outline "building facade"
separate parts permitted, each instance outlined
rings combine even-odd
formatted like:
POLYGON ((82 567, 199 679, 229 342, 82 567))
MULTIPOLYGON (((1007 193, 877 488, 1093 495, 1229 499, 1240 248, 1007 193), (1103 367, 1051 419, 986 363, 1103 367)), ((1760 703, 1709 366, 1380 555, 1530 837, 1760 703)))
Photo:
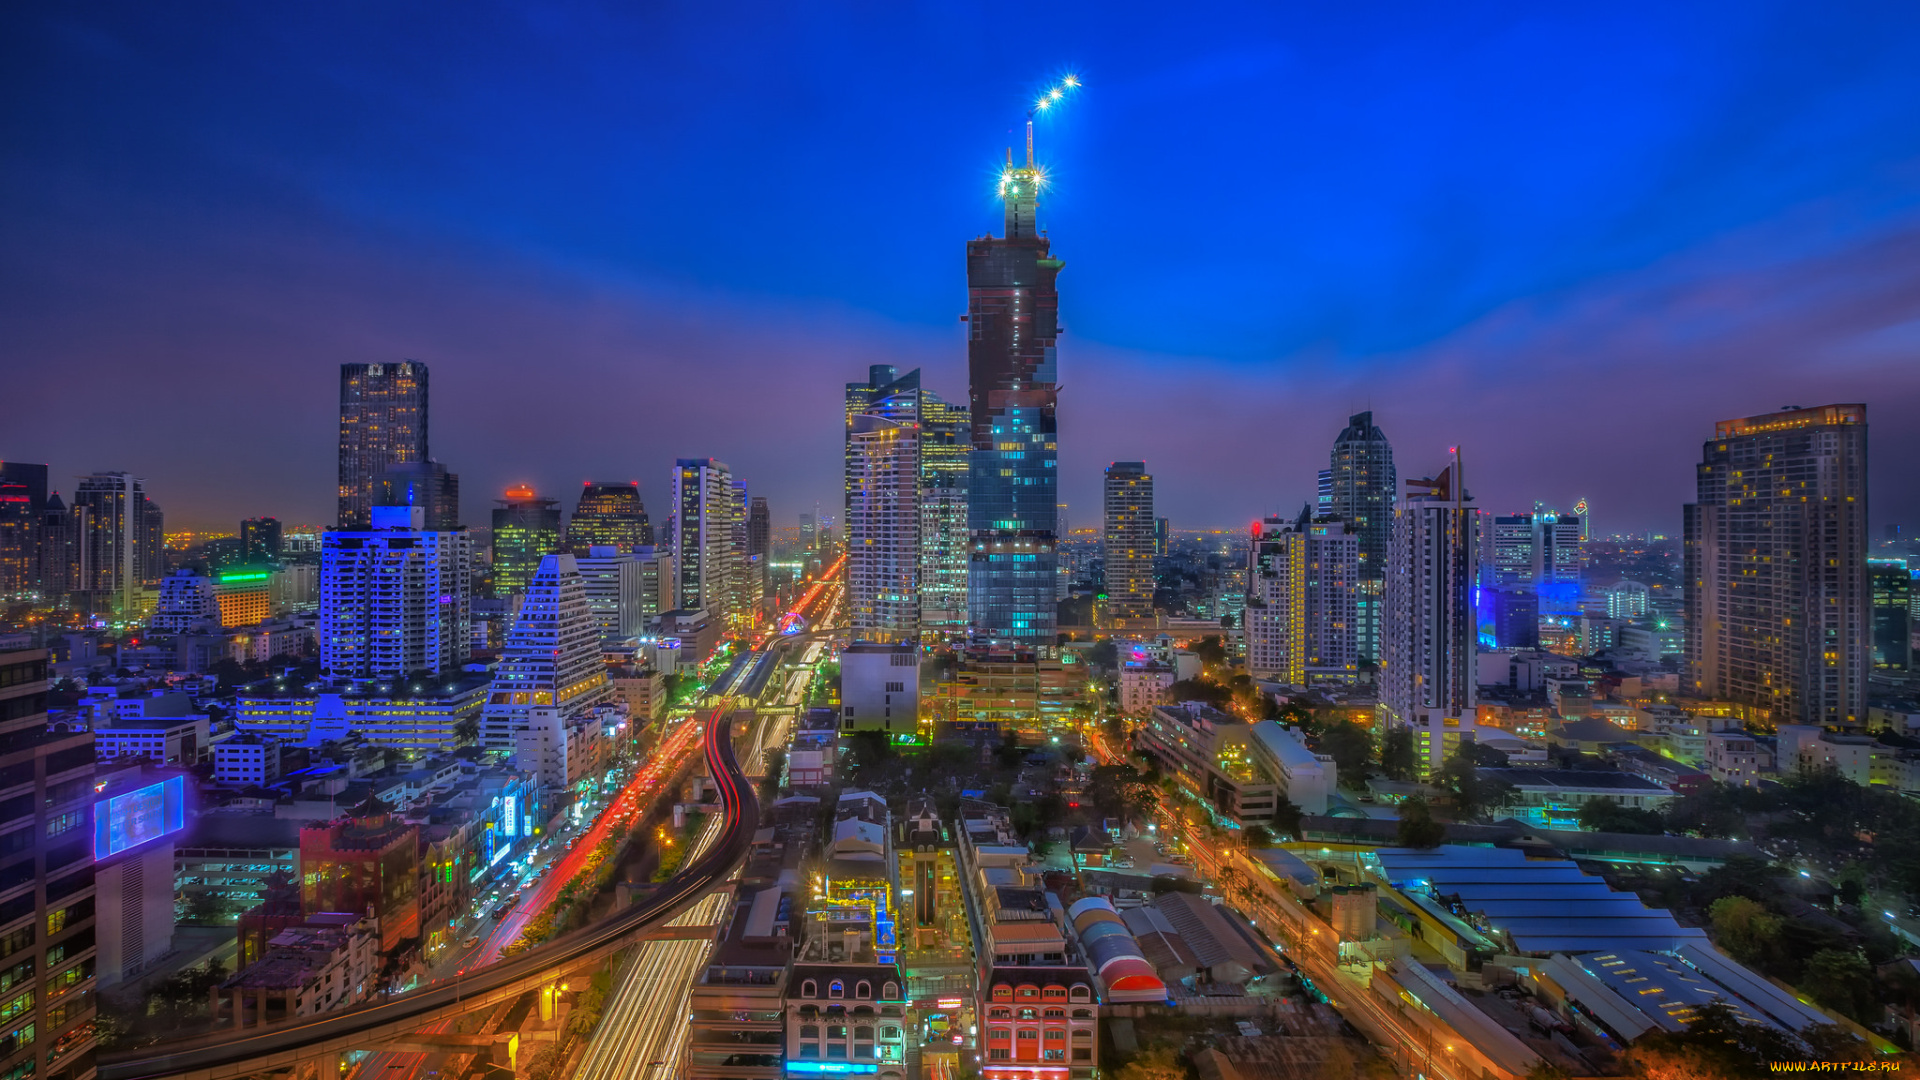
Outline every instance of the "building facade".
POLYGON ((491 516, 491 572, 495 597, 509 597, 524 593, 533 574, 545 556, 560 549, 561 513, 558 500, 537 496, 532 488, 523 485, 507 489, 491 516))
POLYGON ((460 527, 459 478, 439 462, 428 460, 394 462, 376 477, 373 492, 373 504, 383 506, 417 506, 425 509, 425 528, 437 531, 449 531, 460 527))
POLYGON ((593 547, 612 547, 625 554, 653 543, 653 531, 636 482, 601 482, 587 481, 566 530, 566 547, 577 557, 587 557, 593 547))
POLYGON ((1327 489, 1329 513, 1352 524, 1359 546, 1356 607, 1357 645, 1362 662, 1378 663, 1383 656, 1382 617, 1389 541, 1392 534, 1397 477, 1391 446, 1369 411, 1351 415, 1348 426, 1339 433, 1333 445, 1327 489))
POLYGON ((728 465, 715 459, 677 459, 672 476, 672 501, 674 512, 673 552, 678 575, 677 596, 681 608, 708 610, 714 622, 728 626, 741 619, 742 553, 735 545, 735 526, 739 506, 728 465))
POLYGON ((1155 530, 1153 479, 1142 462, 1113 462, 1104 473, 1104 524, 1102 549, 1105 570, 1106 624, 1113 629, 1148 629, 1154 625, 1154 571, 1155 530))
POLYGON ((1052 256, 1049 239, 1039 230, 1036 219, 1043 172, 1033 161, 1030 139, 1025 165, 1015 167, 1011 150, 1000 181, 1004 236, 975 238, 967 243, 969 392, 972 448, 968 500, 969 553, 968 616, 973 632, 992 641, 1050 648, 1056 640, 1058 583, 1057 378, 1058 295, 1056 280, 1063 263, 1052 256))
POLYGON ((1867 680, 1872 661, 1871 595, 1867 562, 1867 422, 1865 405, 1847 403, 1720 421, 1696 471, 1696 501, 1685 507, 1684 574, 1689 691, 1695 696, 1732 701, 1759 711, 1773 722, 1858 727, 1865 723, 1867 680))
POLYGON ((1434 479, 1408 480, 1406 493, 1394 510, 1385 587, 1387 648, 1382 667, 1381 705, 1387 732, 1401 727, 1413 733, 1417 768, 1424 772, 1436 771, 1464 740, 1471 740, 1477 709, 1477 632, 1472 592, 1476 581, 1478 524, 1457 458, 1434 479))
POLYGON ((322 668, 330 678, 352 680, 399 677, 423 670, 440 671, 464 665, 471 652, 471 541, 465 530, 435 531, 424 529, 425 511, 418 507, 374 507, 369 509, 373 527, 367 530, 327 532, 322 543, 320 586, 320 639, 322 668))
POLYGON ((1244 614, 1249 672, 1258 678, 1272 678, 1291 685, 1353 682, 1359 678, 1359 537, 1350 523, 1336 519, 1312 520, 1306 507, 1291 524, 1272 517, 1258 525, 1249 552, 1247 605, 1244 614))
POLYGON ((600 635, 572 554, 545 555, 529 584, 524 602, 510 629, 480 721, 480 744, 488 750, 510 753, 514 750, 516 732, 526 728, 532 708, 560 708, 573 713, 610 700, 614 694, 599 647, 600 635))
POLYGON ((163 522, 148 500, 144 480, 123 472, 94 473, 81 479, 74 493, 75 507, 84 509, 78 539, 78 573, 72 592, 86 593, 93 610, 131 615, 139 611, 141 586, 148 580, 158 581, 162 574, 162 563, 158 554, 164 538, 157 532, 163 522))
POLYGON ((380 475, 395 464, 428 461, 428 366, 409 360, 394 364, 342 364, 341 369, 338 456, 338 525, 344 530, 363 530, 370 527, 375 484, 380 475))
POLYGON ((858 640, 887 643, 916 641, 919 635, 920 594, 919 428, 915 403, 916 392, 882 399, 850 420, 847 436, 847 603, 852 637, 858 640))

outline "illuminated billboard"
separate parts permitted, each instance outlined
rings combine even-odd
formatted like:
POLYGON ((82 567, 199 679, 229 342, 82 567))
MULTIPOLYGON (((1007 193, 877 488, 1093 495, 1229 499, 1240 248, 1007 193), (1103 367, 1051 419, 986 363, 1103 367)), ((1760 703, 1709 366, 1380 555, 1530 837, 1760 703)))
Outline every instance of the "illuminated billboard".
POLYGON ((172 776, 160 782, 95 802, 95 859, 105 859, 181 830, 184 826, 184 782, 181 776, 172 776))

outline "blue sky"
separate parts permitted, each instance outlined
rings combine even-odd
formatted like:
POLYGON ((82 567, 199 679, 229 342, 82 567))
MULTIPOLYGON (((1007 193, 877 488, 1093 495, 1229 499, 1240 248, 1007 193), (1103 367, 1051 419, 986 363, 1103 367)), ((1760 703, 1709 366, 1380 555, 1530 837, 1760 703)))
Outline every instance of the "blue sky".
POLYGON ((1920 524, 1920 66, 1920 10, 1909 5, 1747 4, 1469 5, 629 5, 12 5, 0 23, 0 376, 11 389, 0 457, 49 460, 61 476, 104 467, 142 472, 177 523, 218 524, 248 513, 319 522, 331 512, 336 364, 411 357, 432 365, 434 454, 464 476, 469 521, 506 482, 528 481, 566 496, 584 478, 635 478, 657 503, 673 456, 727 459, 787 519, 838 492, 838 385, 878 361, 925 368, 931 386, 964 396, 964 240, 999 226, 991 180, 1033 94, 1070 70, 1086 87, 1036 134, 1055 179, 1041 213, 1062 258, 1062 490, 1076 524, 1093 524, 1099 471, 1110 459, 1146 459, 1176 524, 1229 524, 1299 505, 1348 411, 1372 406, 1408 476, 1439 466, 1449 444, 1471 447, 1474 493, 1491 509, 1590 499, 1599 529, 1673 529, 1712 421, 1793 404, 1865 400, 1873 423, 1874 518, 1920 524))

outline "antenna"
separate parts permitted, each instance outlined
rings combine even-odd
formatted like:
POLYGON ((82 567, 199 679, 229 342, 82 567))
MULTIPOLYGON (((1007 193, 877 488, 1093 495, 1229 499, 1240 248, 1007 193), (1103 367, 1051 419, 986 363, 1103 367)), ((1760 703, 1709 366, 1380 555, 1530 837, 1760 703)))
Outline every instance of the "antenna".
POLYGON ((1030 114, 1026 124, 1026 168, 1030 169, 1034 168, 1033 135, 1033 122, 1030 114))

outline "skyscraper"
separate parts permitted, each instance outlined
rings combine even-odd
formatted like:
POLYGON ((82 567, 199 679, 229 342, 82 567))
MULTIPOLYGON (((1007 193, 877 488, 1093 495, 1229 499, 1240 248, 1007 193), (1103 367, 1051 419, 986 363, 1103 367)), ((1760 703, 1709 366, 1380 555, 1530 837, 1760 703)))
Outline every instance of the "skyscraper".
POLYGON ((45 603, 68 605, 82 578, 81 555, 88 524, 86 507, 68 507, 56 492, 50 492, 40 519, 39 542, 39 587, 45 603))
POLYGON ((1864 724, 1872 643, 1867 562, 1867 418, 1863 404, 1839 404, 1719 421, 1696 472, 1696 502, 1686 505, 1684 538, 1686 635, 1690 690, 1698 696, 1730 700, 1753 708, 1775 723, 1856 727, 1864 724))
POLYGON ((41 571, 41 551, 44 520, 48 499, 48 466, 40 463, 0 461, 0 598, 44 595, 41 571))
POLYGON ((505 597, 524 593, 533 574, 544 556, 560 549, 561 513, 558 500, 539 497, 531 487, 521 485, 507 489, 491 517, 491 556, 494 596, 505 597))
POLYGON ((373 504, 387 506, 418 506, 426 509, 426 528, 442 531, 460 528, 459 477, 439 462, 426 460, 402 462, 391 465, 377 476, 374 487, 373 504))
POLYGON ((1307 506, 1293 522, 1271 517, 1254 527, 1249 556, 1247 600, 1245 616, 1248 670, 1256 677, 1274 678, 1291 685, 1352 682, 1358 678, 1356 610, 1358 555, 1358 538, 1351 524, 1332 517, 1315 518, 1307 506))
POLYGON ((672 476, 671 497, 675 515, 674 554, 679 575, 678 594, 682 608, 707 610, 716 623, 737 624, 740 616, 738 599, 740 567, 734 540, 735 513, 738 502, 728 465, 715 459, 677 459, 672 476))
POLYGON ((766 497, 762 496, 753 496, 749 504, 747 526, 748 541, 746 553, 750 556, 766 556, 771 554, 771 534, 770 515, 766 497))
POLYGON ((845 514, 847 545, 847 600, 852 638, 861 641, 890 644, 916 642, 919 634, 919 431, 915 393, 900 393, 870 403, 867 411, 850 417, 847 447, 847 506, 845 514))
POLYGON ((1015 167, 1011 149, 1000 180, 1004 236, 985 236, 967 243, 970 414, 973 452, 970 457, 968 615, 973 630, 990 639, 1051 647, 1056 638, 1058 509, 1056 428, 1058 305, 1056 278, 1064 263, 1051 256, 1049 239, 1037 229, 1036 215, 1044 174, 1032 157, 1030 124, 1025 164, 1015 167))
MULTIPOLYGON (((84 508, 85 530, 79 538, 79 575, 73 591, 87 593, 94 612, 112 611, 130 616, 138 610, 141 585, 148 577, 148 561, 159 546, 148 534, 155 522, 149 511, 144 480, 123 472, 104 472, 82 478, 74 494, 75 509, 84 508)), ((156 564, 151 575, 157 580, 161 570, 156 564)))
POLYGON ((1385 589, 1385 650, 1381 673, 1381 704, 1387 729, 1406 728, 1413 733, 1417 767, 1423 772, 1436 771, 1474 731, 1477 690, 1477 639, 1473 591, 1477 574, 1478 514, 1465 490, 1458 457, 1434 479, 1407 480, 1407 492, 1394 509, 1389 539, 1385 589))
POLYGON ((1155 625, 1153 603, 1155 583, 1153 569, 1155 530, 1153 477, 1146 472, 1144 462, 1113 462, 1104 473, 1104 527, 1102 548, 1104 564, 1107 626, 1117 630, 1150 629, 1155 625))
POLYGON ((428 530, 424 507, 371 507, 371 529, 328 531, 322 541, 320 584, 320 639, 322 668, 330 678, 358 680, 396 678, 422 670, 438 672, 465 664, 471 652, 472 541, 466 530, 428 530))
POLYGON ((1887 673, 1905 672, 1912 669, 1912 607, 1914 594, 1911 572, 1903 559, 1868 559, 1871 594, 1872 664, 1875 671, 1887 673))
POLYGON ((0 650, 0 771, 11 791, 8 824, 19 824, 0 858, 0 881, 5 881, 4 941, 9 942, 7 1005, 14 1012, 0 1048, 0 1070, 17 1077, 91 1077, 96 1043, 96 959, 109 943, 96 939, 96 900, 123 913, 119 889, 103 897, 97 858, 151 839, 180 820, 180 804, 169 806, 165 791, 154 791, 152 799, 96 799, 94 734, 77 724, 48 723, 48 653, 44 650, 0 650), (150 810, 142 821, 129 821, 128 804, 150 810))
POLYGON ((342 364, 341 369, 338 459, 338 524, 345 530, 368 529, 376 479, 393 464, 428 461, 428 370, 425 364, 404 360, 396 364, 342 364))
POLYGON ((969 412, 965 406, 948 401, 932 391, 923 390, 920 395, 920 567, 921 625, 924 632, 956 633, 967 626, 967 581, 969 561, 968 502, 971 445, 969 412))
POLYGON ((614 691, 600 654, 601 630, 592 613, 573 554, 546 554, 539 561, 525 591, 525 599, 508 632, 503 653, 481 718, 480 739, 483 749, 512 752, 517 731, 526 730, 532 708, 559 708, 571 713, 609 700, 614 691))
POLYGON ((279 558, 282 544, 282 525, 277 519, 269 517, 243 519, 240 528, 240 538, 242 545, 242 561, 250 564, 274 561, 279 558))
POLYGON ((1387 550, 1393 526, 1397 480, 1391 446, 1368 411, 1350 416, 1349 425, 1338 434, 1332 448, 1328 507, 1331 514, 1353 524, 1359 543, 1358 595, 1356 600, 1358 647, 1362 662, 1380 662, 1383 652, 1381 614, 1387 565, 1387 550))
POLYGON ((653 543, 653 533, 637 484, 633 482, 589 482, 584 486, 575 511, 567 527, 567 548, 577 557, 585 557, 593 546, 607 546, 628 553, 653 543))

